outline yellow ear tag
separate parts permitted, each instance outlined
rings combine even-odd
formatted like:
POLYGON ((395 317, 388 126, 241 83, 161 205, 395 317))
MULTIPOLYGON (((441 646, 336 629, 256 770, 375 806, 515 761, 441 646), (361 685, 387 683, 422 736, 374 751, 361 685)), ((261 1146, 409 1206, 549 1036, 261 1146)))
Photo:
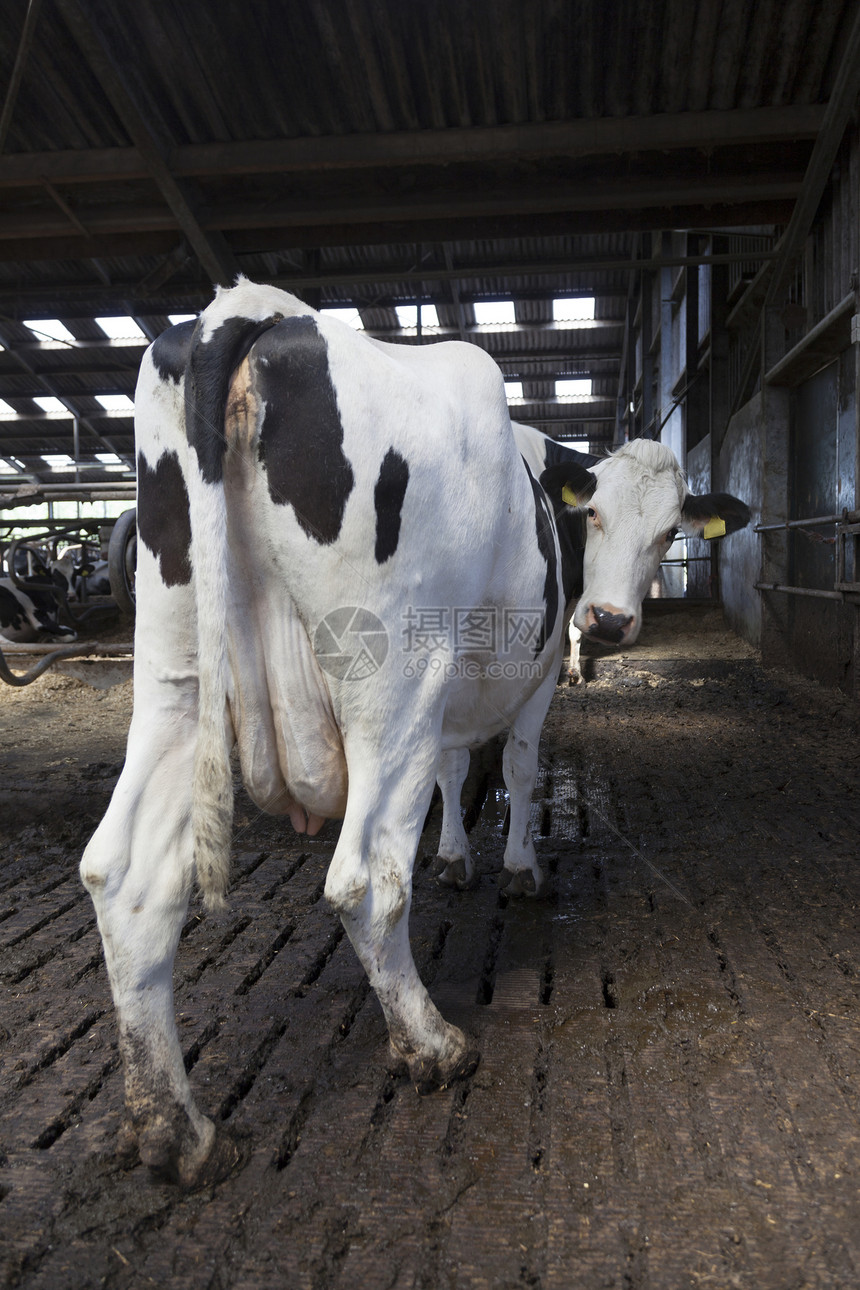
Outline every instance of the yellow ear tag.
POLYGON ((561 495, 564 502, 569 505, 575 507, 578 505, 578 500, 576 495, 568 484, 564 484, 561 495))
POLYGON ((712 516, 703 529, 703 538, 710 539, 722 537, 726 535, 726 525, 724 520, 717 516, 712 516))

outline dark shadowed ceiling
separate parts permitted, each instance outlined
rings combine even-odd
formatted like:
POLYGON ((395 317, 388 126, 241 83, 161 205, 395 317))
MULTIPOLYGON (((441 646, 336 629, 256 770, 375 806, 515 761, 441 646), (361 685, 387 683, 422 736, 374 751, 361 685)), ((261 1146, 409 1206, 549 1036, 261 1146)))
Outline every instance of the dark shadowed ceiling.
POLYGON ((42 454, 71 454, 75 424, 83 479, 108 478, 95 454, 132 464, 132 419, 99 400, 132 392, 143 345, 168 325, 168 315, 194 313, 238 273, 284 285, 315 306, 354 306, 371 333, 412 344, 461 336, 487 348, 524 392, 513 413, 558 435, 608 445, 614 438, 627 309, 635 306, 637 273, 670 245, 658 230, 693 230, 674 259, 732 256, 738 282, 753 275, 791 215, 858 10, 857 0, 296 0, 134 0, 4 0, 0 59, 0 454, 7 463, 1 478, 74 479, 42 454), (553 320, 553 299, 595 297, 595 319, 581 324, 553 320), (502 327, 476 321, 475 302, 513 301, 513 320, 502 327), (436 325, 404 330, 395 305, 435 305, 436 325), (570 402, 556 395, 557 378, 592 378, 592 397, 570 402), (95 318, 129 316, 144 335, 111 339, 95 318), (65 340, 39 338, 23 323, 59 319, 70 333, 65 340), (55 400, 47 412, 34 399, 55 400))

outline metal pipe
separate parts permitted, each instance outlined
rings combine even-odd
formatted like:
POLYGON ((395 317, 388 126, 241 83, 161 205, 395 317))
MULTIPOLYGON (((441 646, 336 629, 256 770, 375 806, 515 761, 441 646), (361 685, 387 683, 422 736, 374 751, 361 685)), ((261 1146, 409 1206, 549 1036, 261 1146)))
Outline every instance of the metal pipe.
MULTIPOLYGON (((133 643, 127 643, 104 645, 94 642, 84 642, 75 645, 75 650, 94 657, 127 657, 133 655, 133 643)), ((3 641, 3 652, 7 657, 42 656, 55 652, 57 648, 56 644, 44 644, 10 643, 3 641)))
POLYGON ((755 525, 754 532, 782 531, 786 529, 797 528, 807 525, 814 525, 846 522, 853 523, 860 521, 860 511, 848 511, 835 515, 814 517, 805 519, 789 520, 776 523, 755 525))
POLYGON ((3 151, 11 122, 17 97, 24 74, 31 46, 33 42, 42 0, 29 0, 18 48, 0 119, 0 152, 3 151))
POLYGON ((806 597, 839 601, 845 603, 860 603, 860 593, 852 593, 833 590, 829 591, 821 589, 804 588, 781 584, 756 582, 754 588, 761 591, 778 592, 806 597))

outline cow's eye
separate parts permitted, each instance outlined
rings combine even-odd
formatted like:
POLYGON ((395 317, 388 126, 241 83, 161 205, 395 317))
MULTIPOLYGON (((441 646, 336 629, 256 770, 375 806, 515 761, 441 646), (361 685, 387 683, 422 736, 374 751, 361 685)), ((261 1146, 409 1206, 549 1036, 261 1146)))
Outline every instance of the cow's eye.
POLYGON ((589 507, 587 510, 587 514, 589 518, 593 519, 596 517, 596 513, 593 508, 589 507))
POLYGON ((678 529, 673 527, 666 533, 665 540, 667 544, 671 544, 675 539, 678 533, 678 529))

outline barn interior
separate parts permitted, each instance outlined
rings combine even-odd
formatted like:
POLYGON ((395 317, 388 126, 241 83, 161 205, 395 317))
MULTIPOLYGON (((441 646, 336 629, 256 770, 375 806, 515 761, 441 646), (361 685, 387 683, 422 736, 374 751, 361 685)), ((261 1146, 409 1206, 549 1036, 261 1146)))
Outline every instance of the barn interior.
POLYGON ((288 288, 317 309, 339 309, 371 335, 412 345, 459 337, 490 351, 505 374, 513 417, 599 453, 638 435, 661 439, 673 448, 695 487, 732 490, 752 503, 756 526, 729 544, 730 560, 701 542, 675 547, 663 572, 668 594, 716 594, 735 629, 772 661, 855 694, 858 650, 856 557, 858 177, 856 6, 852 3, 612 3, 344 3, 220 5, 215 24, 203 4, 115 6, 104 0, 14 0, 1 56, 5 89, 0 120, 0 500, 77 497, 83 487, 114 498, 134 494, 133 395, 142 349, 176 317, 196 313, 239 273, 288 288))
POLYGON ((0 694, 5 736, 0 925, 9 1018, 0 1022, 10 1100, 0 1120, 0 1245, 5 1286, 332 1286, 845 1287, 860 1279, 858 1052, 857 699, 860 695, 860 5, 857 0, 266 0, 116 4, 106 0, 6 0, 0 69, 0 546, 37 506, 135 501, 133 394, 143 349, 176 319, 193 316, 238 275, 276 284, 377 338, 414 346, 458 338, 486 349, 503 370, 512 417, 596 454, 643 435, 671 446, 695 491, 727 491, 749 502, 752 525, 722 541, 677 541, 649 605, 652 634, 634 658, 594 657, 583 689, 560 692, 534 816, 554 885, 549 905, 522 909, 496 891, 505 803, 497 766, 475 770, 469 789, 482 880, 471 911, 418 868, 420 965, 452 1016, 479 1032, 486 1058, 473 1083, 421 1103, 382 1066, 383 1028, 320 892, 331 837, 286 847, 249 815, 237 860, 237 898, 225 923, 194 907, 182 936, 179 996, 188 1057, 222 1117, 255 1135, 248 1169, 214 1194, 183 1198, 111 1163, 122 1097, 109 1000, 91 908, 72 868, 116 781, 123 754, 122 689, 94 692, 93 711, 58 733, 73 682, 43 677, 32 689, 39 734, 24 725, 23 695, 0 694), (565 721, 591 741, 592 754, 566 751, 565 721))

